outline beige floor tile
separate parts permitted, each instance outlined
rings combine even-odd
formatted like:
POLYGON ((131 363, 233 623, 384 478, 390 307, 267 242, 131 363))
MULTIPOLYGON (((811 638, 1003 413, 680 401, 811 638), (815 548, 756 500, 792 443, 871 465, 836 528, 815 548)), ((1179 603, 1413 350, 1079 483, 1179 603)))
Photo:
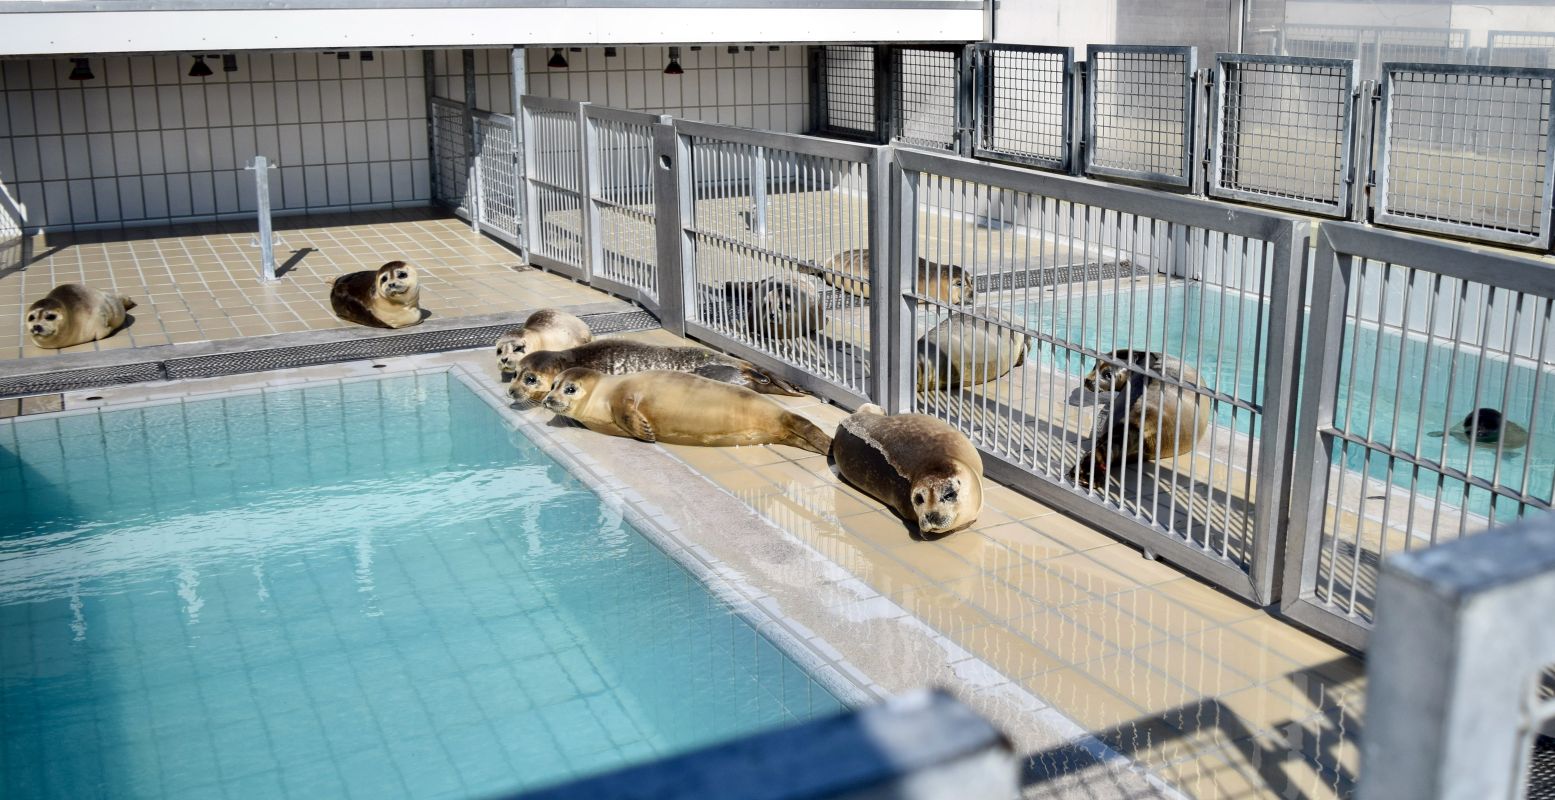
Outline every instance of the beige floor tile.
POLYGON ((929 585, 890 594, 891 599, 933 628, 954 638, 958 632, 987 625, 993 621, 986 613, 971 604, 964 598, 938 586, 929 585))
POLYGON ((1181 572, 1163 563, 1145 558, 1140 550, 1121 543, 1085 550, 1084 557, 1095 561, 1138 584, 1153 585, 1169 582, 1181 577, 1181 572))
POLYGON ((1148 719, 1149 715, 1079 669, 1065 668, 1044 672, 1020 682, 1032 692, 1086 728, 1092 730, 1112 729, 1141 720, 1148 719))
POLYGON ((1181 637, 1188 634, 1205 630, 1216 625, 1215 621, 1157 591, 1155 587, 1144 587, 1108 595, 1107 601, 1175 637, 1181 637))
POLYGON ((1067 666, 1037 644, 1005 626, 994 624, 961 631, 954 636, 957 643, 982 659, 1011 679, 1018 680, 1067 666))
POLYGON ((1180 641, 1167 641, 1138 650, 1135 655, 1138 659, 1171 676, 1199 695, 1220 695, 1251 687, 1253 680, 1206 653, 1180 641))
POLYGON ((1072 618, 1061 614, 1056 610, 1046 610, 1012 620, 1009 624, 1012 629, 1033 641, 1037 642, 1063 662, 1069 664, 1080 664, 1118 652, 1118 645, 1085 627, 1072 618))
POLYGON ((1107 601, 1099 599, 1085 602, 1062 606, 1055 612, 1063 615, 1120 650, 1127 652, 1165 640, 1168 634, 1107 601))
POLYGON ((1117 540, 1100 533, 1090 526, 1063 515, 1056 513, 1032 519, 1029 524, 1036 531, 1077 551, 1081 551, 1116 544, 1117 540))
POLYGON ((908 545, 891 548, 887 551, 890 556, 936 583, 946 583, 981 574, 980 568, 932 542, 915 542, 908 545))
POLYGON ((1073 554, 1075 550, 1068 546, 1037 531, 1033 526, 1033 520, 1026 520, 992 527, 981 532, 981 534, 1026 559, 1037 561, 1073 554))

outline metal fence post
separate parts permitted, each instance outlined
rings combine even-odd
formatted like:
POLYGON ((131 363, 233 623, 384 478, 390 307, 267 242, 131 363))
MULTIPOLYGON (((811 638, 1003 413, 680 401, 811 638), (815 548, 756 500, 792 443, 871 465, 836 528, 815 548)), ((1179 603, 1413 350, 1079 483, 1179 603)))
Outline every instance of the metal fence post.
POLYGON ((1086 93, 1088 66, 1087 61, 1075 61, 1072 65, 1070 77, 1072 87, 1070 108, 1066 110, 1070 117, 1070 141, 1068 142, 1070 163, 1068 173, 1074 176, 1080 176, 1084 174, 1085 148, 1089 146, 1089 116, 1087 112, 1086 93))
POLYGON ((895 92, 894 79, 894 53, 891 47, 877 44, 874 49, 874 74, 876 143, 887 144, 896 136, 895 92))
POLYGON ((526 140, 527 136, 522 124, 522 97, 527 91, 526 53, 524 47, 512 47, 510 53, 510 75, 511 109, 514 120, 514 135, 519 138, 514 149, 515 170, 514 199, 518 209, 518 231, 517 244, 522 258, 527 262, 529 255, 528 237, 530 208, 526 189, 528 168, 526 140))
POLYGON ((973 156, 977 143, 979 108, 978 74, 979 52, 976 45, 965 45, 957 60, 957 77, 955 103, 957 119, 957 153, 968 158, 973 156))
POLYGON ((888 156, 889 224, 884 253, 871 263, 880 265, 886 291, 880 297, 880 303, 889 306, 884 347, 885 358, 884 379, 887 385, 883 393, 888 414, 913 411, 914 389, 914 352, 913 335, 916 300, 906 295, 913 282, 907 276, 915 271, 918 206, 918 180, 916 174, 910 174, 888 156))
POLYGON ((1373 160, 1376 143, 1376 115, 1379 98, 1376 81, 1367 79, 1360 82, 1355 94, 1353 155, 1352 160, 1351 206, 1348 217, 1352 221, 1365 222, 1368 218, 1371 205, 1373 180, 1373 160))
POLYGON ((427 140, 429 153, 428 164, 431 199, 435 202, 443 198, 439 198, 440 173, 434 106, 432 101, 436 94, 436 86, 435 53, 430 50, 422 50, 422 60, 427 140))
POLYGON ((468 162, 466 166, 467 176, 465 196, 465 206, 470 218, 472 230, 476 233, 480 233, 479 208, 481 191, 478 165, 479 157, 476 138, 474 113, 477 103, 477 95, 475 73, 475 55, 473 49, 463 49, 462 54, 462 66, 464 90, 464 115, 466 150, 468 162))
POLYGON ((256 207, 258 227, 257 242, 260 249, 261 272, 260 276, 261 282, 274 282, 278 280, 274 253, 270 202, 268 181, 269 170, 277 167, 269 163, 265 156, 256 154, 246 168, 254 173, 256 190, 256 207))
POLYGON ((870 373, 869 394, 872 401, 891 411, 895 406, 893 378, 897 377, 892 358, 896 343, 893 322, 893 310, 899 301, 893 283, 896 244, 892 235, 895 215, 892 187, 892 148, 879 148, 869 163, 868 180, 868 202, 870 269, 870 373))
POLYGON ((592 189, 596 181, 592 174, 597 168, 597 161, 593 158, 587 113, 588 101, 579 102, 577 113, 578 136, 576 143, 578 150, 578 184, 580 228, 582 239, 582 268, 585 282, 590 282, 601 258, 598 254, 602 252, 602 242, 599 235, 599 227, 592 218, 592 189))
POLYGON ((662 327, 676 335, 685 336, 687 318, 690 312, 688 296, 695 282, 690 270, 694 268, 694 254, 690 251, 691 243, 686 240, 687 221, 692 213, 690 182, 690 149, 676 131, 672 123, 667 121, 653 126, 654 158, 654 189, 657 207, 656 226, 656 258, 659 313, 662 327))
POLYGON ((753 152, 750 196, 752 197, 753 205, 752 231, 759 237, 767 236, 768 220, 768 178, 766 158, 766 148, 756 147, 753 152))

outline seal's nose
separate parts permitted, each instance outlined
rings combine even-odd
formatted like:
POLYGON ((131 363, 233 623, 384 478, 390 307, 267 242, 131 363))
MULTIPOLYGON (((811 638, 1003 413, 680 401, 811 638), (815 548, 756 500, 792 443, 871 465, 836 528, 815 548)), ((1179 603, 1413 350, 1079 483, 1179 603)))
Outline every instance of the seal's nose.
POLYGON ((948 521, 948 516, 940 512, 931 512, 925 515, 925 523, 934 529, 938 529, 944 527, 948 521))
POLYGON ((34 324, 31 328, 31 333, 36 334, 43 334, 43 326, 34 324))

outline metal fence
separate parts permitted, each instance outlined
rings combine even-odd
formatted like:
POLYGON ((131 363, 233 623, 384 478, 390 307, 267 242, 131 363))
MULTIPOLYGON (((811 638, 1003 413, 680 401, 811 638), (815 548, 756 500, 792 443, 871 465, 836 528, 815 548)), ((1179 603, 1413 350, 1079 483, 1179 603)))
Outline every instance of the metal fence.
POLYGON ((1382 65, 1390 61, 1429 62, 1452 64, 1470 64, 1473 57, 1468 45, 1468 30, 1458 28, 1446 29, 1436 28, 1298 24, 1284 26, 1278 33, 1278 53, 1291 56, 1346 59, 1358 62, 1358 75, 1364 79, 1380 79, 1382 65))
POLYGON ((1546 247, 1550 244, 1552 189, 1555 185, 1555 163, 1550 156, 1555 134, 1550 107, 1555 87, 1555 70, 1525 68, 1387 63, 1382 85, 1376 222, 1382 224, 1525 246, 1546 247))
POLYGON ((657 231, 658 210, 655 183, 654 125, 668 118, 589 105, 584 106, 587 162, 588 228, 599 233, 590 238, 590 274, 594 283, 655 310, 659 309, 657 231))
POLYGON ((528 251, 535 262, 574 278, 588 278, 589 234, 583 200, 584 167, 581 107, 579 103, 525 95, 521 101, 521 116, 525 157, 524 177, 527 202, 528 251))
POLYGON ((970 135, 971 122, 968 106, 958 100, 970 95, 971 65, 965 49, 960 47, 893 46, 888 49, 890 61, 889 97, 890 101, 890 140, 895 143, 961 152, 970 135))
POLYGON ((1072 48, 982 43, 977 48, 976 98, 973 104, 976 128, 972 155, 1068 173, 1073 165, 1072 151, 1074 136, 1074 61, 1072 48))
POLYGON ((1346 60, 1218 54, 1210 123, 1212 148, 1208 189, 1210 196, 1247 201, 1338 217, 1348 215, 1353 177, 1351 166, 1355 123, 1355 62, 1346 60))
POLYGON ((1555 32, 1495 31, 1489 31, 1488 36, 1485 63, 1489 65, 1520 67, 1547 68, 1555 67, 1555 32))
POLYGON ((515 247, 523 247, 521 175, 521 149, 517 123, 513 116, 475 111, 472 116, 475 151, 472 161, 475 180, 475 216, 480 229, 515 247))
POLYGON ((1137 45, 1091 45, 1087 47, 1086 118, 1084 171, 1088 174, 1110 176, 1173 186, 1190 187, 1193 177, 1196 47, 1137 45))
POLYGON ((881 55, 875 47, 859 45, 843 45, 812 48, 812 97, 817 105, 814 128, 821 133, 878 142, 882 133, 879 122, 882 118, 879 94, 888 71, 881 55))
POLYGON ((1549 509, 1555 492, 1555 404, 1545 387, 1555 365, 1555 340, 1550 330, 1555 311, 1555 266, 1338 222, 1321 227, 1312 288, 1283 599, 1286 612, 1336 639, 1360 646, 1373 619, 1378 564, 1389 555, 1455 539, 1536 510, 1549 509))
POLYGON ((439 97, 430 97, 429 104, 431 131, 431 155, 433 178, 433 200, 455 210, 465 210, 468 202, 466 195, 469 175, 469 131, 463 103, 439 97))

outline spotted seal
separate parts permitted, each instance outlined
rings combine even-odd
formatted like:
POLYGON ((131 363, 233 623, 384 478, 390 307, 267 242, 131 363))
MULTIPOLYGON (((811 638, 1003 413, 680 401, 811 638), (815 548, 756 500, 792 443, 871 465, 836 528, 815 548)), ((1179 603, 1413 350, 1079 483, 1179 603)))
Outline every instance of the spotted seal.
POLYGON ((1175 382, 1196 386, 1201 382, 1197 373, 1178 359, 1155 352, 1120 348, 1098 362, 1082 381, 1087 390, 1112 395, 1098 415, 1092 432, 1089 448, 1083 452, 1069 478, 1087 489, 1097 477, 1104 478, 1113 467, 1125 466, 1133 460, 1153 461, 1188 453, 1211 423, 1211 399, 1175 382), (1163 377, 1171 383, 1143 373, 1143 368, 1163 377))
POLYGON ((963 434, 941 420, 922 414, 885 415, 878 405, 866 405, 839 423, 829 455, 841 478, 888 506, 907 522, 915 523, 921 535, 935 537, 961 530, 975 522, 983 507, 983 464, 979 452, 963 434))
MULTIPOLYGON (((918 295, 946 305, 963 305, 972 302, 974 293, 972 277, 961 266, 936 263, 920 256, 917 265, 915 289, 918 295)), ((822 268, 804 265, 797 268, 800 273, 820 278, 826 283, 843 291, 866 299, 870 297, 871 254, 869 248, 858 248, 841 252, 829 259, 822 268)))
POLYGON ((917 391, 951 390, 983 384, 999 379, 1024 363, 1030 344, 1030 337, 1016 330, 1021 324, 1009 315, 994 309, 979 310, 986 319, 954 311, 917 341, 916 352, 917 391))
POLYGON ((330 295, 331 306, 336 315, 346 321, 371 327, 396 329, 419 324, 425 316, 419 305, 420 290, 416 268, 404 262, 396 260, 387 263, 375 270, 354 272, 335 278, 330 295))
POLYGON ((541 309, 531 314, 521 328, 505 332, 496 342, 496 351, 500 370, 505 380, 510 380, 516 374, 518 362, 529 352, 565 350, 593 341, 593 335, 586 323, 574 315, 555 309, 541 309))
POLYGON ((123 326, 127 317, 127 311, 136 307, 136 301, 121 295, 111 294, 79 284, 67 283, 55 287, 46 296, 30 305, 25 318, 26 330, 36 345, 43 348, 58 349, 107 338, 123 326))
POLYGON ((800 396, 805 393, 754 364, 699 347, 685 346, 661 346, 621 338, 605 338, 566 350, 532 352, 521 360, 509 388, 512 399, 539 402, 550 390, 555 377, 568 369, 583 367, 611 375, 619 375, 654 370, 699 373, 710 379, 742 386, 764 394, 800 396))

